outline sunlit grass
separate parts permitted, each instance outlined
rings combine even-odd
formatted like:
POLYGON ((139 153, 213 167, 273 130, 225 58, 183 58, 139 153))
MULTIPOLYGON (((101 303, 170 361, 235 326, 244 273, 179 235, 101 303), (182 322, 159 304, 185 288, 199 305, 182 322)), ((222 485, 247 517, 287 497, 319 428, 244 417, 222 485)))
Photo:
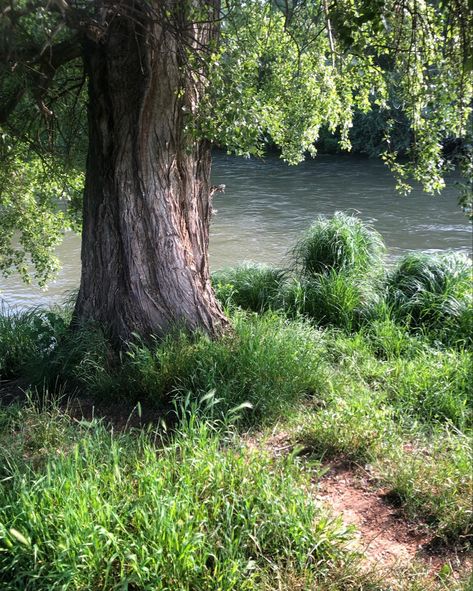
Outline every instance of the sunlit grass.
POLYGON ((336 212, 332 218, 319 217, 297 242, 293 250, 293 256, 296 264, 302 274, 310 276, 326 274, 330 272, 371 273, 379 269, 382 264, 385 247, 382 238, 379 233, 356 217, 348 215, 342 212, 336 212))
POLYGON ((396 317, 405 322, 412 328, 431 332, 438 338, 448 343, 468 344, 473 340, 473 269, 469 257, 453 253, 435 256, 419 254, 409 254, 403 258, 389 276, 387 282, 387 301, 396 317))
POLYGON ((264 454, 242 450, 231 432, 216 432, 211 424, 198 422, 194 415, 181 421, 171 440, 163 440, 153 430, 134 434, 112 434, 96 420, 78 429, 75 441, 64 454, 62 449, 50 455, 44 465, 25 469, 24 462, 12 457, 0 488, 0 580, 5 591, 66 589, 153 589, 257 590, 275 572, 283 570, 322 581, 330 576, 331 570, 352 559, 345 546, 351 536, 340 520, 334 520, 304 490, 304 477, 290 461, 275 463, 264 454))
MULTIPOLYGON (((343 550, 346 536, 342 526, 315 505, 303 458, 275 460, 242 446, 240 436, 244 429, 261 430, 281 423, 291 439, 319 462, 340 458, 369 467, 372 478, 389 490, 407 516, 429 527, 436 537, 455 545, 466 546, 473 536, 471 457, 473 370, 471 343, 471 268, 464 258, 408 256, 386 278, 382 271, 383 246, 378 235, 355 218, 338 214, 332 220, 319 219, 298 245, 291 271, 252 264, 216 274, 212 279, 233 326, 220 340, 178 330, 164 339, 137 339, 117 354, 97 326, 68 328, 68 312, 39 310, 0 315, 0 379, 8 386, 8 380, 19 380, 22 387, 33 386, 26 406, 0 407, 0 582, 7 591, 30 589, 110 590, 203 589, 298 589, 323 591, 386 590, 383 582, 361 574, 358 559, 343 550), (46 387, 54 395, 84 394, 94 400, 146 404, 167 424, 167 432, 151 429, 116 435, 100 421, 73 421, 43 393, 46 387)), ((410 575, 402 590, 440 589, 410 575)))

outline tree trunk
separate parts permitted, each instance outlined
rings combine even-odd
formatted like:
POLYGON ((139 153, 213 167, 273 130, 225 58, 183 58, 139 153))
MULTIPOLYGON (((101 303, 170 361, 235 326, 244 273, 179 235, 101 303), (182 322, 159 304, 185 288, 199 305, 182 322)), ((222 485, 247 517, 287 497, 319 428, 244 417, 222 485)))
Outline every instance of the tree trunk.
POLYGON ((214 296, 210 283, 208 252, 211 199, 210 177, 211 157, 209 143, 192 139, 185 129, 188 118, 194 115, 205 86, 197 61, 191 67, 186 54, 199 52, 215 40, 217 31, 215 22, 216 2, 194 1, 195 6, 205 8, 207 17, 198 25, 190 25, 183 6, 188 4, 176 0, 158 1, 125 0, 109 20, 105 35, 97 42, 85 41, 84 54, 89 80, 89 142, 84 199, 81 284, 75 311, 75 321, 80 323, 92 321, 100 324, 116 343, 125 342, 135 334, 145 337, 151 334, 162 336, 177 324, 191 330, 202 329, 212 335, 219 333, 227 322, 214 296))

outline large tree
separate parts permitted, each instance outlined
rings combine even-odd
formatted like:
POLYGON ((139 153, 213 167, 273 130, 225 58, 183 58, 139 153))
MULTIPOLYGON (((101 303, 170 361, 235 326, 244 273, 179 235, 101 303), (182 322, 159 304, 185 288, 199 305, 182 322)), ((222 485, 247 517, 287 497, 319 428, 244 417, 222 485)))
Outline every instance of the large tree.
POLYGON ((76 322, 99 322, 116 342, 128 341, 133 333, 163 335, 176 323, 218 335, 227 323, 211 289, 208 260, 209 227, 214 189, 210 184, 211 146, 214 141, 236 153, 260 155, 267 140, 279 146, 283 158, 295 164, 313 149, 322 125, 339 131, 342 146, 349 149, 349 131, 354 111, 377 107, 391 109, 393 123, 398 109, 411 120, 413 138, 410 163, 400 164, 389 147, 389 128, 387 132, 385 158, 396 173, 403 190, 409 173, 429 190, 440 190, 449 163, 441 150, 444 137, 466 138, 472 98, 471 0, 265 0, 0 0, 0 112, 2 183, 0 198, 0 267, 5 273, 15 267, 28 278, 28 257, 34 263, 39 281, 46 281, 54 270, 50 252, 66 227, 78 228, 78 207, 82 207, 82 268, 80 288, 74 314, 76 322), (85 172, 83 200, 78 197, 82 153, 85 172), (80 115, 87 104, 87 127, 80 115))

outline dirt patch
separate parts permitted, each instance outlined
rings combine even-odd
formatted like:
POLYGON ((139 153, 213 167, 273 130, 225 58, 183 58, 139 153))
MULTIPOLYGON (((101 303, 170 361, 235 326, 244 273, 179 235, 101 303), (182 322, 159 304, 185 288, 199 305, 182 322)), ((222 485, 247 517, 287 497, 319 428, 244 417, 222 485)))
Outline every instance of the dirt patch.
POLYGON ((471 559, 449 548, 439 548, 437 552, 432 551, 434 536, 429 530, 416 523, 406 520, 400 509, 395 507, 389 499, 389 490, 377 487, 375 481, 366 470, 345 462, 339 462, 327 465, 328 470, 324 477, 317 483, 317 496, 331 506, 335 513, 341 514, 345 523, 356 526, 358 545, 364 553, 370 565, 384 569, 421 563, 433 574, 437 573, 446 565, 454 572, 463 572, 471 567, 471 559))
POLYGON ((360 469, 354 470, 348 463, 332 465, 324 478, 320 481, 318 497, 329 504, 335 512, 341 514, 345 522, 356 526, 359 543, 367 557, 369 561, 385 566, 392 566, 398 563, 405 564, 414 560, 422 548, 431 541, 431 536, 421 532, 402 518, 397 510, 391 506, 385 501, 384 497, 388 491, 381 489, 375 489, 360 469))
MULTIPOLYGON (((439 574, 444 566, 455 575, 462 576, 473 568, 473 561, 470 556, 463 552, 437 544, 433 533, 420 523, 407 520, 400 507, 395 505, 387 488, 380 488, 376 478, 368 470, 349 462, 338 460, 323 463, 320 470, 316 469, 311 492, 316 498, 326 503, 335 514, 341 515, 345 523, 356 527, 355 547, 364 553, 369 567, 379 571, 395 573, 398 568, 408 568, 415 565, 422 566, 433 575, 439 574)), ((263 449, 276 458, 292 453, 303 456, 305 451, 294 446, 289 433, 275 430, 269 437, 248 436, 245 443, 252 448, 263 449)))

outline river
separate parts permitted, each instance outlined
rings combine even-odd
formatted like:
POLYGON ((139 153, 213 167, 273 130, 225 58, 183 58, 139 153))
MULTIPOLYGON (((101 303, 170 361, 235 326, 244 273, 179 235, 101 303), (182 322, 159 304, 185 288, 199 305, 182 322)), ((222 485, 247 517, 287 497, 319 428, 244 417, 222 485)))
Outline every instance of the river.
MULTIPOLYGON (((212 270, 250 260, 254 261, 281 264, 293 242, 318 214, 331 215, 338 210, 354 212, 382 233, 388 248, 388 255, 391 259, 411 250, 434 252, 448 250, 471 252, 471 226, 457 205, 457 191, 452 181, 440 196, 430 196, 415 188, 407 198, 396 194, 393 177, 381 161, 351 155, 321 156, 307 161, 296 167, 287 166, 274 155, 262 160, 247 160, 218 153, 214 156, 213 183, 226 185, 225 193, 216 195, 214 202, 215 214, 211 226, 210 257, 212 270)), ((66 293, 78 287, 80 267, 80 238, 72 233, 67 235, 57 250, 62 266, 59 276, 46 290, 22 283, 18 276, 0 277, 0 300, 10 306, 27 307, 61 302, 66 293)))

